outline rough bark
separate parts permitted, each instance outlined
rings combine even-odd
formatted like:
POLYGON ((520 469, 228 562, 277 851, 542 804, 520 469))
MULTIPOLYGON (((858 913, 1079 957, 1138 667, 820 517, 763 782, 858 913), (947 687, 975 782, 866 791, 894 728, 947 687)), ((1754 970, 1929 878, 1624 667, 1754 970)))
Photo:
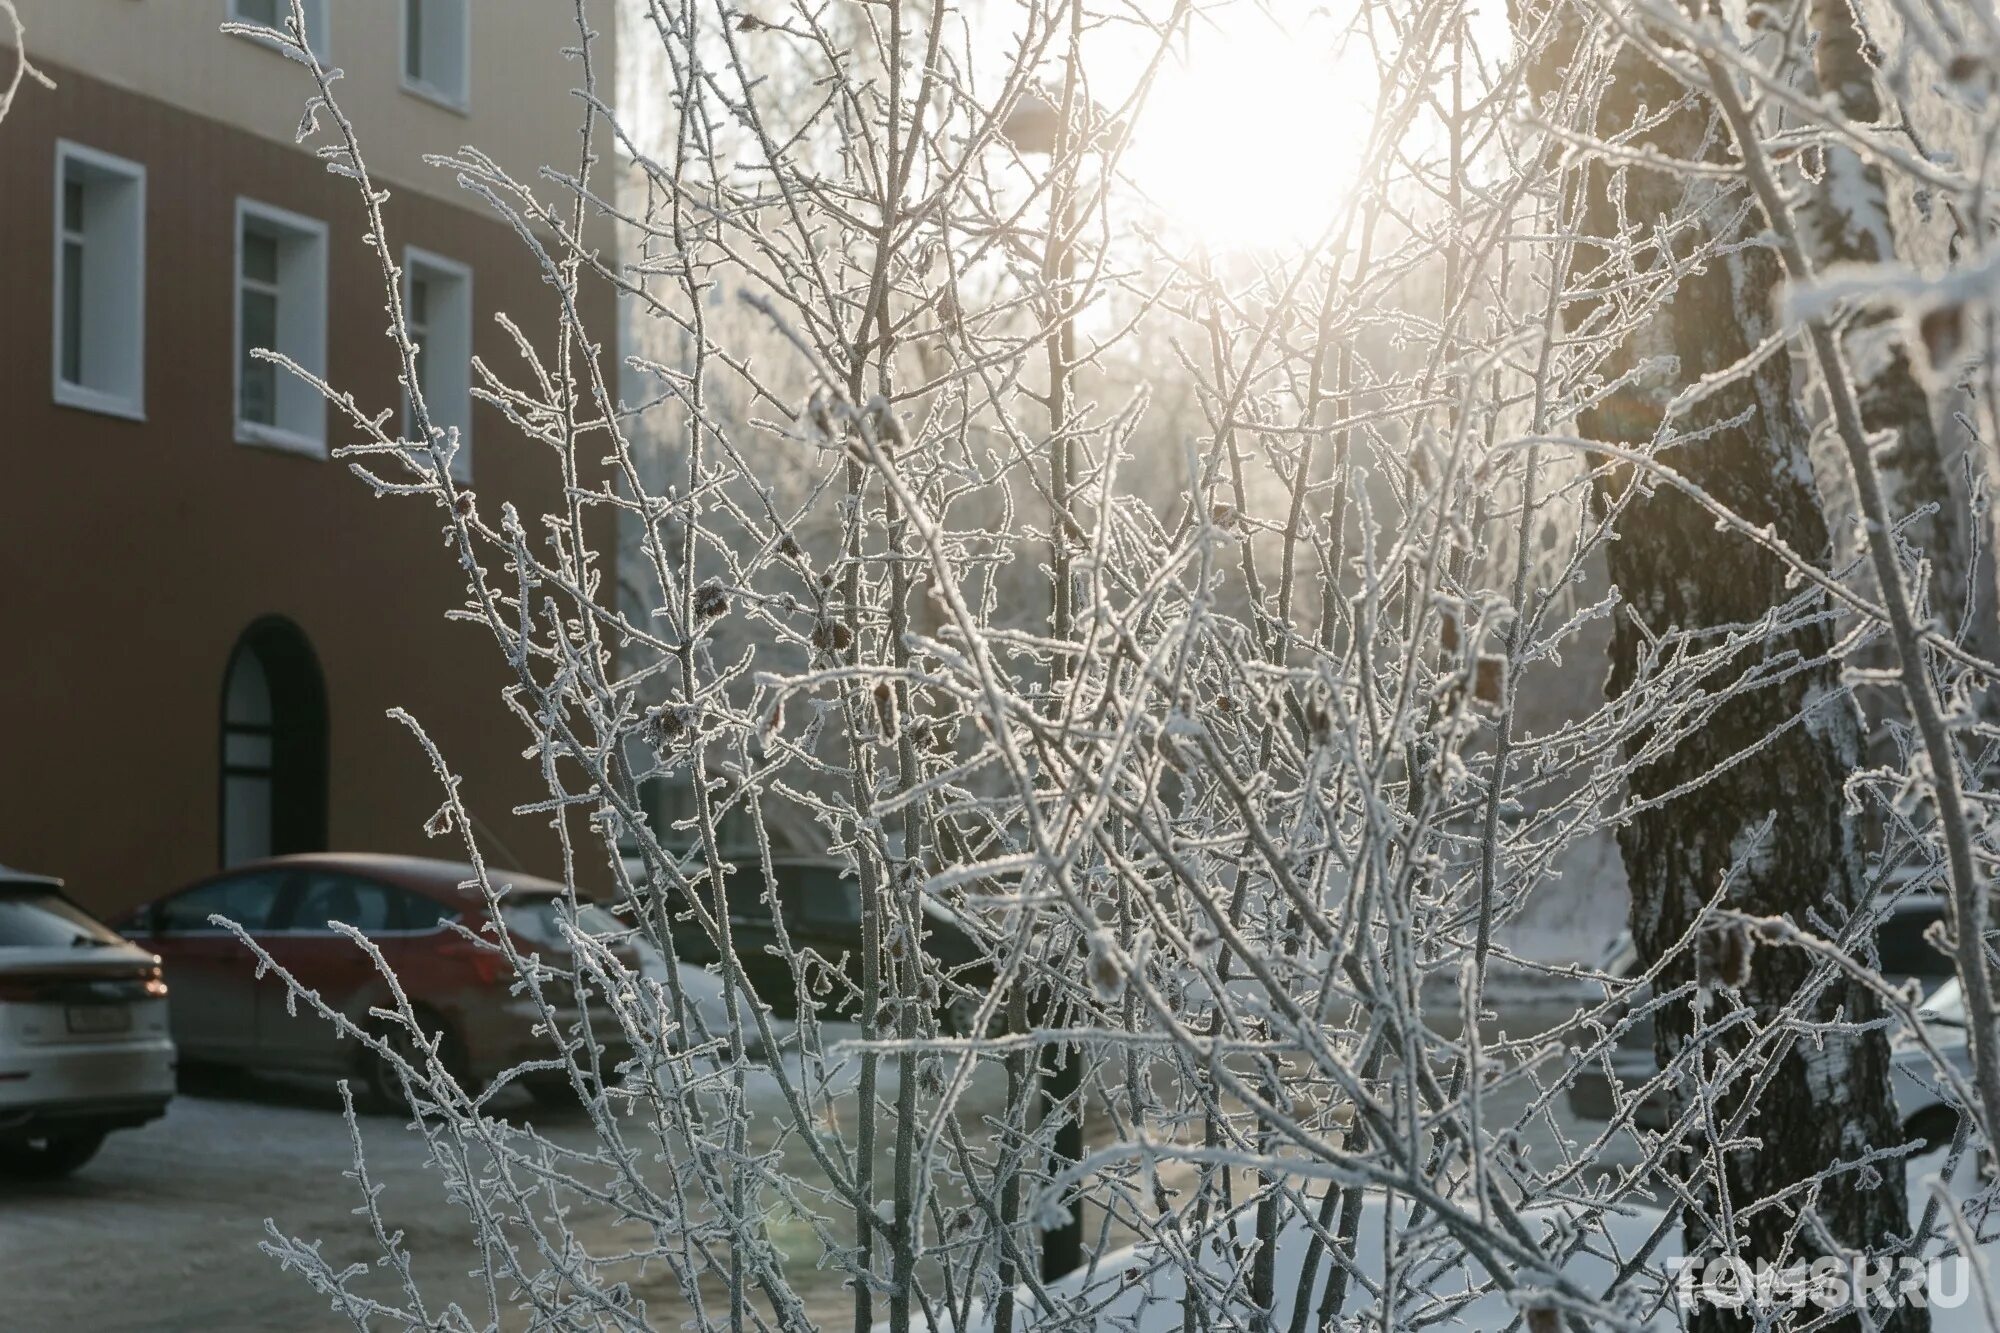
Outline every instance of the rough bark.
MULTIPOLYGON (((1732 868, 1741 867, 1725 906, 1761 915, 1842 920, 1865 896, 1855 826, 1843 809, 1843 783, 1861 757, 1860 717, 1827 664, 1737 697, 1660 758, 1635 771, 1632 796, 1645 801, 1701 777, 1776 732, 1776 741, 1682 795, 1623 824, 1618 840, 1632 894, 1631 925, 1642 957, 1657 960, 1686 933, 1732 868), (1761 844, 1752 839, 1768 816, 1773 825, 1761 844)), ((1640 678, 1649 648, 1635 616, 1653 632, 1749 624, 1796 595, 1778 561, 1743 539, 1719 534, 1713 518, 1678 489, 1662 485, 1627 508, 1608 566, 1630 612, 1617 617, 1607 694, 1622 697, 1640 678)), ((1762 1145, 1726 1161, 1726 1189, 1738 1209, 1900 1137, 1889 1089, 1887 1040, 1879 1031, 1794 1045, 1747 1128, 1762 1145)), ((1742 422, 1673 448, 1666 462, 1701 488, 1801 552, 1830 551, 1808 455, 1809 426, 1794 400, 1790 359, 1780 353, 1703 401, 1680 426, 1693 431, 1748 414, 1742 422)), ((1713 260, 1682 278, 1666 307, 1616 359, 1616 370, 1663 351, 1677 358, 1675 369, 1579 417, 1580 435, 1644 448, 1651 441, 1672 393, 1739 362, 1768 332, 1779 261, 1761 247, 1713 260)), ((1841 1247, 1880 1254, 1908 1230, 1902 1171, 1885 1168, 1869 1176, 1843 1175, 1818 1199, 1818 1214, 1841 1247)), ((1584 230, 1597 238, 1616 234, 1621 216, 1641 223, 1676 216, 1692 197, 1688 181, 1665 171, 1601 172, 1591 188, 1584 230)), ((1616 133, 1641 111, 1674 105, 1683 87, 1627 46, 1599 112, 1599 134, 1616 133)), ((1756 950, 1737 996, 1766 1025, 1797 995, 1809 965, 1795 950, 1756 950)), ((1737 1219, 1736 1258, 1794 1261, 1817 1253, 1788 1206, 1737 1219)), ((1729 141, 1705 104, 1686 104, 1647 133, 1647 145, 1673 158, 1723 160, 1716 147, 1729 141)), ((1822 623, 1768 638, 1743 651, 1708 683, 1711 693, 1778 654, 1823 659, 1832 638, 1822 623)), ((1818 1020, 1874 1018, 1880 1007, 1867 991, 1842 981, 1824 991, 1812 1013, 1818 1020)), ((1681 1003, 1661 1013, 1655 1030, 1662 1062, 1679 1056, 1693 1036, 1695 1008, 1681 1003)), ((1711 1306, 1692 1325, 1705 1330, 1749 1329, 1748 1317, 1711 1306)), ((1707 208, 1709 228, 1736 224, 1742 195, 1731 192, 1707 208)), ((1689 1212, 1689 1253, 1714 1252, 1718 1239, 1699 1215, 1689 1212)), ((1667 988, 1692 980, 1696 961, 1684 953, 1662 978, 1667 988)), ((1927 1326, 1922 1311, 1904 1309, 1880 1327, 1903 1331, 1927 1326)), ((1724 1118, 1741 1104, 1746 1078, 1721 1098, 1724 1118)), ((1633 480, 1621 473, 1603 485, 1607 502, 1633 480)), ((1585 248, 1585 266, 1604 253, 1585 248)))
MULTIPOLYGON (((1932 566, 1929 606, 1950 632, 1960 628, 1971 571, 1971 548, 1963 502, 1951 482, 1952 461, 1938 431, 1931 403, 1888 310, 1860 315, 1841 339, 1859 391, 1864 424, 1873 432, 1893 432, 1893 440, 1875 455, 1892 513, 1909 516, 1930 505, 1936 512, 1911 518, 1902 529, 1905 541, 1922 551, 1932 566)), ((1842 142, 1826 146, 1823 175, 1809 211, 1808 245, 1820 264, 1888 262, 1900 254, 1883 171, 1842 142)), ((1814 74, 1818 84, 1846 121, 1870 126, 1884 120, 1884 110, 1851 0, 1812 0, 1814 74)), ((1995 642, 1993 589, 1981 588, 1968 631, 1969 642, 1990 654, 1995 642)))

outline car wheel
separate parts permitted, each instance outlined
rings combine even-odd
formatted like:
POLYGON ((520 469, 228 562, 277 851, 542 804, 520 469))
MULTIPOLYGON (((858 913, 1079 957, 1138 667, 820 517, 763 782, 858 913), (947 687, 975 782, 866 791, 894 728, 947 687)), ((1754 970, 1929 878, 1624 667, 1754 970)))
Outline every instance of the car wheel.
MULTIPOLYGON (((359 1056, 360 1072, 371 1106, 378 1111, 394 1114, 406 1114, 412 1109, 410 1097, 406 1093, 394 1062, 371 1047, 364 1046, 359 1056)), ((424 1057, 410 1031, 400 1023, 378 1025, 371 1033, 382 1041, 406 1064, 417 1069, 423 1068, 424 1057)), ((430 1030, 443 1033, 438 1053, 447 1071, 464 1084, 464 1067, 459 1044, 449 1028, 429 1014, 419 1011, 417 1016, 421 1025, 430 1030)))
POLYGON ((105 1138, 103 1131, 52 1135, 23 1141, 0 1144, 0 1178, 18 1181, 45 1181, 59 1179, 77 1170, 94 1156, 105 1138))

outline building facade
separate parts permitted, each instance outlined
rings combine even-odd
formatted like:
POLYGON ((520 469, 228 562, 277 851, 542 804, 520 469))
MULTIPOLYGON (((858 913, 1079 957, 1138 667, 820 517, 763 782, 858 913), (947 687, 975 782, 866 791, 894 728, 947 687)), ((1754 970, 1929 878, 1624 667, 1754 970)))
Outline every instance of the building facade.
MULTIPOLYGON (((222 865, 270 853, 330 848, 458 855, 422 832, 442 793, 419 745, 386 712, 400 706, 418 718, 457 771, 496 864, 555 870, 553 830, 510 810, 546 794, 527 737, 500 698, 512 678, 486 630, 445 617, 468 596, 433 501, 378 498, 330 452, 355 436, 315 392, 247 351, 270 346, 316 368, 370 411, 402 409, 397 359, 357 190, 293 141, 311 86, 307 72, 256 37, 221 33, 223 21, 281 22, 290 0, 18 0, 30 56, 57 87, 24 86, 0 130, 0 709, 0 859, 64 877, 78 900, 108 914, 222 865)), ((488 513, 510 500, 526 518, 560 507, 561 481, 553 455, 470 395, 472 356, 511 378, 524 368, 498 313, 546 348, 558 329, 558 302, 517 233, 424 156, 474 144, 550 198, 537 167, 576 168, 581 78, 573 7, 532 0, 307 0, 308 27, 376 174, 433 415, 467 442, 457 467, 488 513)), ((615 295, 607 284, 586 296, 587 321, 614 347, 615 295)), ((608 90, 614 65, 608 0, 591 55, 608 90)))

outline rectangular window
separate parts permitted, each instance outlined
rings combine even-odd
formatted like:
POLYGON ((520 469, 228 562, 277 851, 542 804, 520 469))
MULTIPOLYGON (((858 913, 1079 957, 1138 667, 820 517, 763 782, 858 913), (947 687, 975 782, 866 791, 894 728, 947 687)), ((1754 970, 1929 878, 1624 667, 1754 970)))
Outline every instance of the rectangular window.
MULTIPOLYGON (((229 13, 233 21, 284 31, 292 14, 291 0, 230 0, 229 13)), ((327 32, 327 0, 303 0, 302 6, 307 44, 323 61, 328 53, 327 32)))
POLYGON ((277 317, 280 289, 278 284, 277 239, 270 234, 247 230, 242 239, 242 325, 239 414, 244 422, 276 428, 278 375, 276 366, 255 356, 253 350, 278 347, 277 317))
POLYGON ((326 228, 322 222, 239 198, 238 205, 236 433, 238 440, 323 455, 326 406, 317 391, 294 375, 252 353, 262 348, 283 355, 314 375, 324 375, 326 331, 326 228))
POLYGON ((143 417, 143 371, 145 170, 138 164, 61 140, 56 151, 54 337, 54 397, 62 404, 137 418, 143 417))
POLYGON ((403 81, 407 90, 463 110, 469 97, 469 33, 470 5, 467 0, 403 0, 403 81))
MULTIPOLYGON (((465 265, 413 247, 405 255, 405 319, 416 349, 417 397, 422 402, 432 431, 450 442, 455 432, 457 448, 452 460, 453 476, 462 482, 471 478, 471 390, 472 273, 465 265)), ((405 392, 405 437, 415 439, 418 434, 416 401, 405 392)))

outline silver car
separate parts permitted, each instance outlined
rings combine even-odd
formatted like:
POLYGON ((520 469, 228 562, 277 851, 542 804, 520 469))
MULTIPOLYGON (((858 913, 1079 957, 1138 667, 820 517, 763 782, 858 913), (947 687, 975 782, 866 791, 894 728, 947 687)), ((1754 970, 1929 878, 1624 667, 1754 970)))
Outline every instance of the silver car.
POLYGON ((176 1053, 169 1035, 166 990, 158 957, 128 942, 63 896, 59 880, 0 868, 0 1179, 49 1179, 68 1174, 90 1159, 110 1131, 139 1125, 162 1115, 174 1089, 176 1053))
POLYGON ((1959 1113, 1951 1102, 1939 1059, 1967 1087, 1972 1086, 1973 1070, 1963 993, 1955 976, 1936 989, 1917 1011, 1926 1036, 1938 1054, 1936 1061, 1911 1034, 1900 1034, 1896 1044, 1891 1076, 1898 1114, 1908 1136, 1926 1139, 1933 1148, 1948 1142, 1958 1126, 1959 1113))

